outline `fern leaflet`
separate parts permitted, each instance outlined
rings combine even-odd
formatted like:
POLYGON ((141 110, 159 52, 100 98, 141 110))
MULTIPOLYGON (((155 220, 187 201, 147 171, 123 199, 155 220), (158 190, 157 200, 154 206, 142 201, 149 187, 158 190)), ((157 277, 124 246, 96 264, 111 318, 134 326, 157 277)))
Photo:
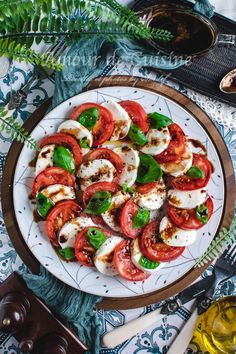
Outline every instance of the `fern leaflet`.
POLYGON ((226 247, 231 245, 236 242, 236 216, 235 216, 231 225, 229 229, 227 230, 226 228, 222 228, 219 233, 214 240, 213 240, 208 248, 201 257, 198 258, 196 262, 195 267, 199 267, 203 266, 209 262, 211 262, 221 254, 226 247))
POLYGON ((8 111, 2 107, 0 109, 0 129, 1 131, 5 131, 11 138, 13 140, 15 139, 20 142, 26 144, 26 146, 32 149, 37 149, 39 148, 37 143, 22 126, 11 117, 6 115, 8 115, 8 111))

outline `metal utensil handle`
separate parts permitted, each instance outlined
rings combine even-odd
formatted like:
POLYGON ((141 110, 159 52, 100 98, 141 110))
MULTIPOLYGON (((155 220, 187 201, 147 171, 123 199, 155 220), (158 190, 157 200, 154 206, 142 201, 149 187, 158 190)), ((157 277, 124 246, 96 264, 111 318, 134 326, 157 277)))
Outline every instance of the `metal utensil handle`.
POLYGON ((199 298, 198 301, 198 313, 199 315, 206 311, 209 307, 213 301, 215 290, 224 282, 236 275, 236 268, 234 268, 232 273, 228 276, 220 279, 215 278, 215 279, 211 286, 204 295, 204 296, 199 298))
POLYGON ((21 105, 22 101, 26 98, 28 93, 33 85, 36 80, 37 82, 37 78, 34 72, 33 74, 27 83, 12 96, 5 108, 10 111, 13 111, 21 105))
POLYGON ((198 316, 197 312, 197 308, 196 308, 189 319, 185 324, 181 331, 177 337, 173 342, 170 347, 167 353, 168 354, 184 354, 192 338, 198 316))
POLYGON ((216 44, 223 46, 236 46, 236 35, 230 34, 223 34, 219 33, 217 37, 216 44))
POLYGON ((109 348, 112 348, 123 342, 128 339, 135 335, 139 332, 145 329, 154 324, 164 317, 166 317, 159 312, 161 312, 161 308, 158 309, 138 318, 105 334, 102 339, 102 344, 109 348))

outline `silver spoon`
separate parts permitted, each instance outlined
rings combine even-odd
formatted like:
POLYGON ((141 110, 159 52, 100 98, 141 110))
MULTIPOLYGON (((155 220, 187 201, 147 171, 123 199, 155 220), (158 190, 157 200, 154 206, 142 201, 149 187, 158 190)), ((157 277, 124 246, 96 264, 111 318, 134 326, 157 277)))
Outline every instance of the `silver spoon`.
POLYGON ((220 83, 219 87, 222 92, 228 94, 236 94, 236 69, 233 69, 224 76, 220 83))

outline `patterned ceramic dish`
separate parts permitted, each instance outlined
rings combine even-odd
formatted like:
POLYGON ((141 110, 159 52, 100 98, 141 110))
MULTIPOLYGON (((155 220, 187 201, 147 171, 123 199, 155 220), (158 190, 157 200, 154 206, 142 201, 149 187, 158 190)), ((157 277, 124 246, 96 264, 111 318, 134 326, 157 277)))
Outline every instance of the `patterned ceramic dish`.
POLYGON ((62 121, 69 116, 74 106, 87 102, 94 102, 101 103, 108 100, 120 101, 129 99, 139 102, 147 112, 157 111, 172 118, 178 124, 182 127, 186 135, 201 142, 206 147, 209 159, 213 164, 215 169, 208 186, 208 193, 213 198, 215 210, 209 223, 197 231, 197 239, 194 244, 186 248, 183 254, 177 259, 168 263, 144 282, 129 282, 119 277, 108 277, 99 273, 94 269, 84 267, 76 262, 66 263, 59 258, 52 247, 44 232, 44 222, 36 223, 33 218, 34 205, 30 203, 28 198, 34 176, 34 168, 29 167, 29 163, 34 157, 34 152, 24 146, 19 157, 15 172, 14 180, 13 199, 16 217, 21 232, 30 250, 42 265, 58 278, 69 285, 86 292, 107 297, 129 297, 147 294, 163 288, 177 281, 190 271, 197 259, 208 247, 215 235, 221 222, 225 197, 224 180, 223 171, 217 151, 210 137, 199 122, 185 109, 173 101, 157 93, 145 89, 120 86, 105 87, 89 91, 78 95, 64 102, 45 116, 32 132, 32 136, 39 142, 44 136, 54 133, 62 121))

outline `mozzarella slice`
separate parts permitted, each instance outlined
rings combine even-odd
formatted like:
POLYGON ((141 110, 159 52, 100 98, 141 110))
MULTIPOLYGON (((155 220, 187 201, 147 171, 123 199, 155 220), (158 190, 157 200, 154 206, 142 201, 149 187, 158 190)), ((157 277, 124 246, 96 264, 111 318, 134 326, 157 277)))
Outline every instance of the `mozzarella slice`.
POLYGON ((192 165, 193 155, 189 145, 186 145, 186 149, 185 152, 181 158, 181 159, 182 160, 173 162, 165 163, 160 164, 161 168, 164 172, 169 174, 175 177, 182 175, 187 172, 192 165))
POLYGON ((111 236, 103 243, 97 251, 94 258, 94 263, 98 271, 99 271, 103 274, 110 276, 113 276, 118 274, 113 264, 113 259, 114 251, 116 247, 119 243, 123 241, 123 238, 122 238, 118 236, 111 236))
MULTIPOLYGON (((77 121, 73 120, 66 120, 60 125, 57 131, 59 132, 66 133, 73 135, 79 141, 84 138, 88 139, 87 140, 87 144, 91 147, 93 142, 93 138, 92 135, 89 130, 77 121)), ((82 152, 84 156, 89 150, 89 148, 82 148, 82 152)))
MULTIPOLYGON (((150 274, 156 272, 161 268, 162 268, 164 264, 162 263, 157 262, 157 263, 156 267, 152 269, 146 268, 142 265, 140 263, 141 257, 143 257, 143 255, 140 250, 139 243, 138 239, 136 239, 132 241, 131 248, 131 259, 133 264, 139 269, 145 272, 150 274)), ((151 262, 154 264, 155 264, 155 262, 151 262)))
POLYGON ((140 149, 143 153, 152 155, 156 155, 162 153, 168 146, 171 139, 168 127, 162 127, 164 128, 156 129, 150 129, 146 135, 148 142, 140 149))
POLYGON ((158 183, 157 187, 152 190, 148 193, 144 194, 139 193, 135 193, 134 198, 134 202, 142 208, 153 210, 159 209, 163 204, 165 199, 166 199, 166 188, 163 180, 161 179, 158 183))
POLYGON ((82 190, 83 190, 90 185, 96 182, 111 182, 114 178, 116 174, 116 170, 114 166, 109 160, 103 159, 96 159, 92 161, 85 162, 81 164, 76 177, 80 178, 80 186, 82 190))
POLYGON ((75 199, 76 198, 74 189, 75 188, 60 184, 55 184, 45 187, 44 189, 40 190, 40 194, 42 194, 46 197, 50 199, 54 204, 60 201, 65 200, 75 199))
POLYGON ((127 184, 128 187, 131 187, 135 182, 137 177, 137 173, 140 159, 137 151, 128 146, 122 146, 124 147, 119 147, 114 149, 113 151, 118 154, 121 158, 123 162, 123 169, 119 182, 120 185, 127 184))
POLYGON ((101 105, 103 106, 109 110, 112 114, 112 115, 114 122, 114 129, 111 138, 108 140, 112 141, 116 141, 124 138, 128 133, 130 128, 131 122, 131 120, 128 114, 124 109, 122 106, 115 102, 111 101, 107 102, 105 102, 101 105))
POLYGON ((58 237, 58 241, 61 247, 64 248, 70 247, 73 248, 74 246, 75 240, 78 232, 80 232, 83 228, 93 226, 95 225, 92 220, 88 217, 86 217, 81 215, 77 217, 72 219, 66 223, 64 224, 59 233, 58 237))
POLYGON ((188 191, 183 191, 175 189, 172 189, 168 191, 168 200, 170 204, 178 208, 185 209, 191 209, 195 208, 199 205, 203 204, 205 202, 207 198, 207 194, 206 189, 199 189, 188 191))
POLYGON ((119 232, 121 232, 121 229, 118 223, 117 216, 118 209, 129 199, 130 199, 130 195, 127 193, 125 193, 120 191, 118 192, 112 196, 111 206, 110 206, 109 210, 102 214, 102 217, 106 224, 113 230, 119 232))
POLYGON ((161 221, 160 226, 160 234, 163 240, 167 245, 175 247, 187 246, 195 242, 197 234, 195 230, 183 230, 177 227, 172 224, 168 217, 165 216, 161 221))
POLYGON ((52 167, 53 165, 53 157, 55 146, 55 144, 45 145, 40 151, 37 160, 35 170, 35 174, 37 175, 44 170, 49 167, 52 167))

